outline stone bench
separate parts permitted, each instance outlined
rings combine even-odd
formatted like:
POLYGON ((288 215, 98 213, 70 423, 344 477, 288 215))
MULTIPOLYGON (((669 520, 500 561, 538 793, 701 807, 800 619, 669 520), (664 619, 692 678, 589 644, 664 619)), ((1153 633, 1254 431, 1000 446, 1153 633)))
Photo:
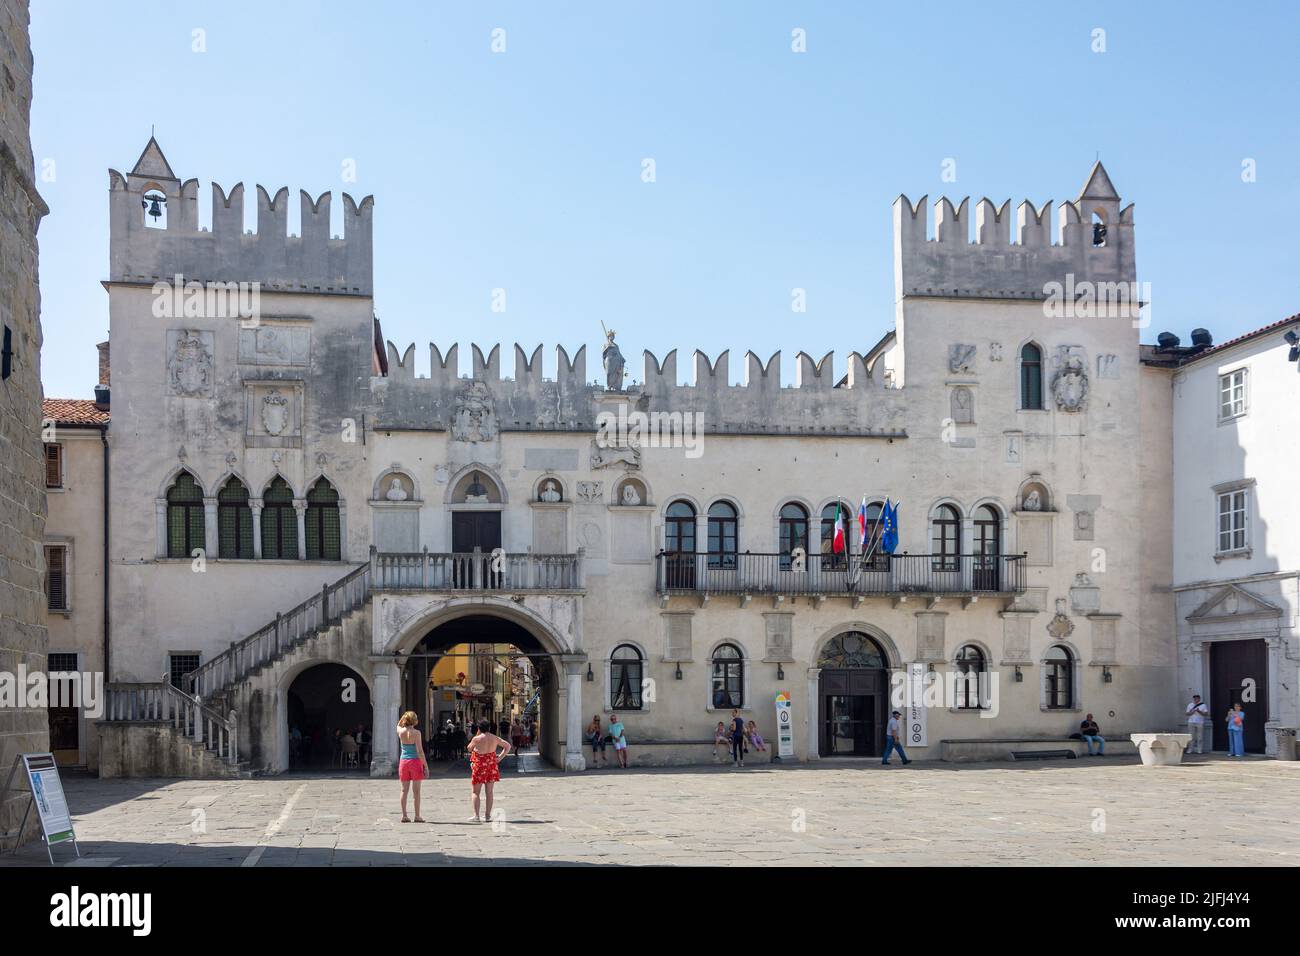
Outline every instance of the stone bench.
MULTIPOLYGON (((938 757, 945 762, 979 762, 1011 760, 1013 753, 1069 750, 1080 758, 1087 753, 1086 743, 1080 739, 1061 737, 1020 737, 1016 738, 949 738, 940 741, 938 757)), ((1120 733, 1112 738, 1103 733, 1107 756, 1133 756, 1137 747, 1120 733)), ((914 756, 909 750, 909 756, 914 756)))
POLYGON ((1137 748, 1144 766, 1168 766, 1181 764, 1184 751, 1190 742, 1192 735, 1183 733, 1144 733, 1130 735, 1130 739, 1137 748))

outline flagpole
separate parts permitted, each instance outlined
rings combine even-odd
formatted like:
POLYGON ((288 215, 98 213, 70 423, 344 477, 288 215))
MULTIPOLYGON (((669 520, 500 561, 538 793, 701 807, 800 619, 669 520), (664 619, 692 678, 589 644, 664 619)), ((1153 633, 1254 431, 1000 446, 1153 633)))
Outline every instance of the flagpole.
POLYGON ((860 556, 860 563, 864 567, 871 558, 876 546, 883 535, 883 521, 878 519, 877 522, 877 528, 873 530, 875 533, 869 537, 869 542, 870 546, 867 552, 860 556))
MULTIPOLYGON (((866 555, 863 556, 863 565, 871 558, 876 546, 883 539, 884 521, 884 513, 882 510, 882 517, 877 522, 879 533, 876 537, 876 541, 866 555)), ((893 510, 897 510, 897 506, 901 504, 901 500, 893 504, 893 510)))

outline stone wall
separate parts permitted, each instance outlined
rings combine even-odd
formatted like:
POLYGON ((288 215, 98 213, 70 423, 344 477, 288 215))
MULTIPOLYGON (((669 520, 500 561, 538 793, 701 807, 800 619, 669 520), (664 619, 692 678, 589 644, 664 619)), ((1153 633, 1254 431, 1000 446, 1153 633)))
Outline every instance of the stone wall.
MULTIPOLYGON (((29 13, 27 0, 0 0, 0 322, 12 335, 12 374, 0 384, 0 672, 16 672, 20 664, 30 671, 45 671, 47 641, 43 587, 45 502, 41 434, 40 329, 36 231, 41 218, 48 211, 35 188, 29 122, 32 85, 32 61, 28 35, 29 13)), ((44 708, 7 707, 0 711, 0 773, 6 773, 17 753, 48 750, 48 718, 44 708)), ((0 830, 16 829, 26 796, 0 804, 0 830)), ((26 838, 37 832, 32 818, 26 838)))

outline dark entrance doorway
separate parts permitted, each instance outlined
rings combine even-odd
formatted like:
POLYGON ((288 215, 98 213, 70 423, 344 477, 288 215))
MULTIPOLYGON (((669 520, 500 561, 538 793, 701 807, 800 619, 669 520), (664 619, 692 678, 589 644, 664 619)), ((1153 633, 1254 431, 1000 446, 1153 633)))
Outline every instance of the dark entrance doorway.
POLYGON ((1268 664, 1267 643, 1262 639, 1210 643, 1211 686, 1209 702, 1213 729, 1213 749, 1225 751, 1229 748, 1225 716, 1234 703, 1241 702, 1246 715, 1244 737, 1245 751, 1252 753, 1265 753, 1265 724, 1268 713, 1268 664), (1244 700, 1245 681, 1253 681, 1255 701, 1244 700))
POLYGON ((817 662, 820 669, 818 710, 819 732, 819 754, 824 757, 839 756, 880 756, 883 752, 889 693, 887 660, 880 646, 866 633, 850 631, 836 636, 827 645, 817 662))
POLYGON ((487 720, 496 734, 509 737, 517 752, 504 763, 503 770, 538 769, 539 759, 562 764, 558 751, 558 699, 556 695, 556 667, 542 643, 525 628, 505 618, 476 613, 448 621, 427 634, 408 656, 403 670, 401 711, 415 711, 432 761, 459 762, 466 760, 465 744, 477 721, 487 720))
POLYGON ((287 695, 287 713, 289 740, 289 769, 294 770, 346 770, 368 772, 374 732, 369 688, 359 674, 343 664, 322 663, 303 671, 292 683, 287 695))
POLYGON ((452 551, 458 554, 469 554, 477 550, 487 554, 501 546, 501 511, 492 511, 453 512, 453 534, 452 551))

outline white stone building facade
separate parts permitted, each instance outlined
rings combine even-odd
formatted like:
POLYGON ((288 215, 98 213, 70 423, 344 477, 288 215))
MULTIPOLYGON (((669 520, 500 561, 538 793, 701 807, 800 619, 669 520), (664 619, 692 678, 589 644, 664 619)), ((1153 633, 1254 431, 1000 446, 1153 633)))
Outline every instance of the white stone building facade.
MULTIPOLYGON (((896 674, 985 674, 986 699, 949 696, 907 713, 910 757, 960 760, 1063 745, 1087 712, 1118 742, 1131 731, 1177 727, 1182 689, 1174 622, 1170 368, 1145 362, 1132 316, 1061 316, 1052 288, 1135 283, 1134 222, 1099 163, 1051 230, 1051 209, 978 204, 939 202, 932 236, 926 201, 895 203, 896 328, 874 347, 820 359, 798 352, 796 386, 781 387, 782 360, 746 354, 742 384, 733 384, 730 357, 695 354, 690 384, 680 384, 676 351, 623 378, 616 358, 603 385, 591 385, 587 349, 557 349, 554 378, 542 374, 542 351, 515 347, 508 375, 501 347, 473 345, 469 376, 460 375, 458 346, 385 346, 372 311, 371 202, 345 198, 344 234, 329 236, 328 197, 302 195, 303 235, 285 236, 286 191, 257 190, 258 232, 243 234, 243 189, 214 187, 211 231, 197 229, 197 181, 180 181, 152 140, 130 174, 110 173, 112 228, 109 294, 113 367, 110 552, 112 679, 137 704, 162 675, 187 676, 253 769, 285 770, 294 680, 323 662, 346 665, 363 685, 375 728, 374 773, 392 772, 391 728, 400 710, 414 707, 431 726, 438 704, 424 693, 429 663, 454 640, 512 644, 533 658, 541 683, 542 754, 555 765, 582 770, 590 756, 582 731, 594 713, 625 720, 635 764, 709 760, 714 726, 736 708, 772 742, 778 692, 792 699, 794 760, 879 755, 896 674), (896 553, 862 560, 855 516, 864 497, 874 519, 886 497, 900 505, 896 553), (670 428, 672 440, 606 435, 601 422, 642 420, 670 428), (234 283, 258 283, 255 314, 213 307, 234 283), (848 525, 849 555, 830 548, 838 501, 848 525), (179 276, 198 292, 186 298, 167 285, 179 276)), ((132 732, 105 722, 117 770, 129 772, 132 732)))

